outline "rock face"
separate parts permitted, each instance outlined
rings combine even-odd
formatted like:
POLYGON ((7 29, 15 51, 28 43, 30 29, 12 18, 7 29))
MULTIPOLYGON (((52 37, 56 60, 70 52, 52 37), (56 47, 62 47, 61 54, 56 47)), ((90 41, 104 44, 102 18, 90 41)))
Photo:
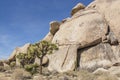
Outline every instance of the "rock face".
POLYGON ((75 17, 70 18, 72 19, 62 24, 61 25, 59 30, 55 35, 52 42, 55 43, 56 43, 56 42, 60 44, 73 43, 80 43, 84 42, 89 43, 96 40, 100 38, 106 34, 108 25, 106 23, 104 19, 101 14, 99 14, 96 10, 92 9, 88 9, 90 10, 86 10, 80 13, 78 11, 79 15, 75 17))
MULTIPOLYGON (((44 65, 48 63, 49 61, 48 57, 46 56, 44 56, 42 61, 42 65, 44 65)), ((36 57, 35 60, 34 64, 35 63, 36 63, 40 65, 40 59, 36 57)))
POLYGON ((52 42, 58 44, 60 48, 59 50, 49 57, 50 62, 48 68, 50 71, 55 70, 59 72, 63 72, 71 70, 74 70, 76 67, 80 69, 86 69, 92 71, 93 71, 100 67, 107 68, 109 68, 113 64, 119 62, 120 58, 120 50, 119 45, 120 37, 119 33, 120 33, 119 27, 120 25, 119 20, 120 22, 120 14, 119 16, 120 10, 120 6, 119 8, 120 1, 118 0, 95 0, 89 5, 85 8, 84 6, 81 8, 79 7, 81 4, 76 5, 73 9, 71 13, 72 15, 72 17, 67 20, 63 23, 61 24, 59 29, 54 36, 52 42), (70 50, 74 49, 73 52, 68 50, 69 46, 74 46, 72 45, 78 45, 80 46, 75 48, 73 47, 70 50), (65 57, 69 60, 68 63, 65 59, 64 60, 65 57), (62 66, 63 63, 67 63, 63 65, 62 66), (69 65, 69 62, 70 61, 71 62, 69 65), (68 67, 63 67, 66 66, 68 67))
MULTIPOLYGON (((48 56, 49 60, 48 70, 53 71, 64 72, 69 71, 77 69, 83 69, 91 71, 97 70, 95 69, 100 68, 110 68, 112 65, 120 63, 120 44, 119 46, 120 38, 120 8, 119 3, 120 5, 120 0, 95 0, 86 7, 82 4, 80 3, 75 6, 72 10, 71 13, 72 17, 68 18, 65 19, 60 22, 54 21, 50 22, 50 30, 49 32, 43 40, 49 41, 58 45, 59 49, 59 50, 54 52, 54 54, 48 56)), ((19 48, 15 49, 15 50, 9 59, 9 60, 14 59, 15 54, 19 53, 17 52, 22 52, 26 51, 29 44, 21 48, 19 48)), ((97 79, 101 80, 103 79, 99 78, 97 79)), ((103 76, 106 78, 103 74, 102 76, 103 76)))
POLYGON ((67 45, 65 46, 61 46, 58 51, 57 51, 53 54, 50 56, 49 57, 50 61, 49 64, 48 69, 52 71, 53 70, 55 70, 61 72, 65 72, 70 70, 74 70, 76 65, 75 66, 76 62, 77 52, 77 48, 80 46, 77 45, 67 45), (58 55, 60 56, 57 56, 58 55))
POLYGON ((80 69, 85 69, 86 71, 86 69, 90 71, 94 70, 100 67, 107 68, 111 66, 113 62, 117 60, 116 55, 117 54, 114 54, 113 50, 111 48, 110 44, 101 44, 103 43, 99 44, 95 46, 86 48, 78 51, 78 62, 79 60, 78 64, 80 65, 78 65, 80 69))
POLYGON ((119 41, 120 43, 120 27, 119 29, 120 23, 119 24, 120 18, 120 4, 119 6, 120 2, 119 0, 95 0, 95 1, 91 3, 88 7, 89 8, 94 8, 105 17, 106 20, 111 29, 115 34, 115 35, 119 41))
MULTIPOLYGON (((72 51, 69 51, 68 52, 66 56, 66 51, 68 48, 69 47, 64 47, 64 45, 70 44, 72 45, 77 44, 81 44, 81 45, 86 44, 90 45, 89 44, 92 42, 96 41, 103 38, 101 37, 104 36, 106 33, 108 25, 106 23, 103 17, 95 10, 91 9, 92 10, 87 10, 83 11, 80 15, 76 17, 72 17, 71 20, 68 21, 62 24, 61 25, 59 30, 55 35, 52 41, 54 43, 58 43, 63 49, 61 50, 60 48, 58 52, 54 54, 54 58, 50 58, 51 62, 52 62, 54 63, 50 63, 49 67, 48 67, 50 70, 55 69, 61 72, 64 71, 62 72, 69 70, 73 70, 75 69, 75 65, 74 67, 76 60, 76 57, 74 57, 72 56, 77 56, 77 48, 75 48, 76 52, 69 53, 72 51), (64 69, 58 69, 65 61, 63 57, 63 56, 68 58, 71 63, 71 65, 65 64, 63 65, 65 66, 69 66, 64 69), (59 62, 54 62, 54 61, 58 61, 59 62), (71 56, 71 57, 67 57, 70 56, 71 56), (73 64, 72 62, 73 60, 73 64), (61 52, 62 51, 64 52, 61 52), (53 66, 55 67, 52 67, 53 66)), ((71 50, 73 48, 69 49, 71 50)), ((84 48, 83 46, 82 48, 84 48)), ((67 61, 66 63, 68 63, 67 61)))
POLYGON ((53 38, 53 34, 49 32, 43 39, 43 40, 51 42, 53 38))

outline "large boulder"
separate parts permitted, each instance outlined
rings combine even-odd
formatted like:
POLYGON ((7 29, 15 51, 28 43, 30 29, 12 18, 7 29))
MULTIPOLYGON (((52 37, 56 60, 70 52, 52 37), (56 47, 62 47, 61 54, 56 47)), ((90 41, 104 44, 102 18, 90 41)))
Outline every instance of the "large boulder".
POLYGON ((76 14, 80 14, 76 16, 78 17, 73 17, 67 21, 65 23, 61 24, 59 31, 57 31, 57 32, 54 36, 52 42, 54 43, 58 43, 56 44, 60 45, 60 49, 56 52, 54 53, 56 54, 51 55, 48 69, 52 71, 53 70, 60 71, 58 72, 63 72, 71 70, 74 70, 76 66, 75 63, 76 65, 77 59, 76 61, 77 57, 77 49, 79 48, 81 49, 89 46, 93 46, 94 43, 94 45, 100 43, 100 41, 103 42, 100 40, 107 32, 107 30, 108 26, 102 15, 97 12, 97 11, 93 9, 89 9, 79 13, 78 11, 76 14), (75 47, 75 45, 79 45, 79 47, 75 47), (64 60, 64 58, 69 60, 68 61, 64 60), (70 46, 70 50, 69 48, 70 46))
POLYGON ((120 42, 120 27, 119 29, 120 25, 120 0, 96 0, 92 2, 87 8, 94 8, 100 13, 104 16, 111 29, 115 34, 119 42, 120 42))
POLYGON ((89 43, 101 38, 102 37, 107 33, 107 30, 108 26, 103 16, 97 12, 97 11, 93 9, 88 9, 90 10, 86 10, 79 13, 78 11, 79 16, 75 17, 73 17, 68 21, 64 22, 66 23, 61 24, 59 31, 55 34, 53 39, 52 42, 55 43, 63 44, 72 43, 80 43, 84 42, 89 43))
POLYGON ((73 15, 77 12, 82 9, 85 9, 85 5, 81 4, 83 3, 79 3, 74 7, 73 8, 71 12, 71 15, 73 15))
POLYGON ((76 65, 77 52, 77 48, 78 50, 79 45, 63 45, 65 46, 61 46, 58 51, 57 51, 53 54, 49 56, 49 60, 50 58, 49 63, 48 69, 51 71, 53 71, 64 72, 74 70, 76 66, 75 63, 76 65))
POLYGON ((57 21, 54 21, 50 22, 50 32, 53 36, 59 29, 59 27, 61 23, 57 21))
MULTIPOLYGON (((42 61, 42 65, 46 65, 49 61, 48 57, 46 56, 44 56, 42 61)), ((36 63, 40 65, 40 59, 36 57, 35 60, 34 64, 35 63, 36 63)))
POLYGON ((101 67, 104 68, 109 68, 111 65, 112 67, 112 65, 116 60, 116 58, 117 54, 114 54, 114 53, 110 45, 110 44, 105 43, 107 44, 100 43, 102 44, 99 44, 95 46, 86 48, 78 51, 78 65, 79 69, 83 69, 91 71, 97 70, 96 69, 101 67))

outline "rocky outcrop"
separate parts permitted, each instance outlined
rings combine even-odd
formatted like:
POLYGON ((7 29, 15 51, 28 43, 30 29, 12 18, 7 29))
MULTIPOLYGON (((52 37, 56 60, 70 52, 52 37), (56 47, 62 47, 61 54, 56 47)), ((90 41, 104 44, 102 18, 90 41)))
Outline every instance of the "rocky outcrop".
POLYGON ((50 24, 50 32, 42 39, 49 42, 51 42, 55 34, 59 29, 61 23, 57 21, 51 21, 50 24))
POLYGON ((28 49, 28 48, 30 45, 30 43, 29 43, 25 44, 25 45, 21 47, 17 47, 12 53, 8 59, 10 61, 14 60, 16 55, 18 55, 20 53, 26 53, 28 49))
POLYGON ((74 7, 73 8, 71 12, 71 15, 73 15, 80 10, 84 9, 85 7, 86 6, 81 3, 79 3, 74 7))
POLYGON ((111 48, 110 44, 101 44, 103 43, 99 44, 95 46, 86 48, 78 51, 78 65, 79 69, 83 69, 91 71, 93 71, 98 68, 100 67, 107 68, 113 65, 111 64, 115 62, 113 61, 116 61, 116 54, 114 54, 113 50, 111 48))
POLYGON ((67 64, 70 62, 67 62, 68 63, 63 65, 65 66, 69 66, 63 69, 61 66, 65 61, 63 57, 70 58, 68 59, 72 62, 76 62, 78 68, 81 69, 86 69, 92 71, 100 67, 107 68, 108 68, 113 64, 118 62, 120 57, 118 56, 120 55, 119 48, 119 25, 119 8, 118 8, 120 1, 116 0, 95 0, 89 5, 85 8, 79 8, 78 5, 75 6, 72 11, 72 17, 65 21, 60 25, 59 31, 57 31, 53 38, 52 42, 55 43, 57 43, 60 47, 60 49, 52 55, 51 55, 48 69, 51 70, 55 70, 60 72, 64 72, 66 71, 75 69, 76 65, 75 67, 74 63, 71 63, 72 65, 67 64), (70 51, 69 53, 69 50, 66 56, 66 51, 67 51, 69 46, 71 45, 72 46, 76 44, 79 45, 79 48, 74 49, 78 52, 73 52, 72 51, 72 56, 77 56, 72 59, 69 57, 67 56, 71 55, 70 51), (67 45, 67 47, 63 47, 66 45, 67 45), (74 11, 75 8, 75 13, 74 11), (73 67, 74 64, 74 69, 73 67))
POLYGON ((79 45, 65 45, 67 46, 63 45, 65 46, 60 46, 59 50, 57 51, 53 54, 49 56, 49 61, 50 59, 48 69, 51 71, 55 70, 61 72, 65 72, 70 70, 74 70, 76 66, 76 62, 77 52, 77 47, 78 49, 79 45))
MULTIPOLYGON (((52 41, 54 43, 58 43, 62 48, 62 49, 60 48, 58 52, 53 55, 54 56, 51 56, 55 58, 51 58, 50 59, 52 63, 49 63, 49 68, 48 66, 49 70, 57 69, 55 70, 62 72, 70 70, 74 70, 75 68, 76 57, 72 57, 74 58, 72 60, 70 56, 69 58, 68 56, 72 55, 73 56, 77 56, 77 49, 79 48, 74 48, 75 50, 75 52, 68 51, 67 56, 66 54, 67 50, 69 46, 69 45, 67 47, 63 47, 68 44, 74 45, 74 44, 78 44, 80 49, 89 46, 93 45, 92 42, 97 44, 101 42, 102 42, 102 35, 103 37, 106 33, 108 25, 106 23, 104 19, 96 10, 92 9, 88 10, 86 10, 82 12, 79 16, 73 18, 73 17, 68 21, 62 24, 61 25, 59 30, 55 35, 52 41), (67 57, 71 63, 73 65, 68 65, 68 61, 67 64, 64 64, 63 68, 65 66, 68 66, 64 69, 61 68, 62 63, 65 63, 65 61, 63 58, 63 57, 67 57), (90 31, 93 30, 92 32, 90 31)), ((72 50, 72 49, 73 48, 69 49, 72 50)))
POLYGON ((58 31, 61 23, 57 21, 53 21, 51 22, 50 23, 50 33, 53 35, 58 31))
MULTIPOLYGON (((102 68, 100 67, 107 69, 114 65, 116 65, 119 63, 120 59, 120 44, 119 46, 120 40, 120 27, 119 29, 120 23, 119 24, 120 18, 120 10, 119 3, 120 5, 120 0, 94 0, 91 4, 86 7, 84 5, 80 3, 78 4, 72 9, 71 14, 72 16, 69 18, 64 19, 60 22, 54 21, 50 22, 50 30, 43 40, 44 40, 57 44, 59 48, 59 50, 54 52, 54 54, 50 55, 48 55, 49 60, 48 70, 53 71, 64 72, 69 71, 77 69, 83 69, 87 70, 92 71, 96 70, 98 68, 102 68)), ((30 45, 26 45, 28 46, 21 48, 16 48, 12 54, 9 59, 10 60, 14 59, 15 55, 21 52, 23 52, 27 50, 27 48, 30 45)), ((103 79, 99 78, 97 79, 101 80, 103 79)), ((47 61, 48 59, 46 59, 46 63, 47 61)), ((106 78, 105 75, 104 78, 106 78)))
POLYGON ((119 29, 120 25, 120 22, 119 24, 120 18, 120 14, 119 16, 120 12, 120 4, 119 6, 120 2, 119 0, 97 0, 93 1, 89 6, 88 4, 88 8, 94 8, 95 9, 104 16, 106 20, 108 25, 109 25, 111 30, 115 33, 115 35, 117 38, 120 43, 120 34, 119 36, 120 32, 120 27, 119 29))
POLYGON ((80 43, 84 42, 89 43, 98 39, 105 35, 107 32, 107 28, 108 26, 105 20, 104 21, 104 17, 95 10, 93 9, 88 9, 90 10, 86 10, 81 13, 77 12, 79 13, 79 16, 74 17, 70 18, 72 19, 62 24, 61 25, 59 31, 55 34, 53 39, 52 42, 55 43, 63 44, 70 43, 80 43))

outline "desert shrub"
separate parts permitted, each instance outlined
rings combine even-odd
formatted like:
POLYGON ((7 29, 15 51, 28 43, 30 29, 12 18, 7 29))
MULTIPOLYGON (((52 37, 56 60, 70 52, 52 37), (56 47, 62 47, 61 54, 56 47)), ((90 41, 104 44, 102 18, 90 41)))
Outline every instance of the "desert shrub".
POLYGON ((19 59, 20 63, 22 66, 23 68, 24 66, 25 65, 33 63, 35 58, 33 58, 35 57, 30 54, 24 53, 19 53, 16 57, 19 59))
POLYGON ((56 44, 51 43, 43 40, 43 41, 38 42, 40 43, 36 43, 32 46, 36 47, 34 48, 35 54, 40 60, 40 74, 42 74, 42 63, 43 57, 47 54, 52 54, 54 50, 58 50, 58 46, 57 48, 56 44))
POLYGON ((11 69, 15 67, 16 66, 16 62, 14 61, 10 63, 10 65, 11 69))
POLYGON ((4 67, 5 66, 0 66, 0 72, 2 72, 6 71, 4 67))
POLYGON ((28 48, 27 53, 19 53, 16 57, 19 59, 20 63, 24 69, 25 68, 27 71, 31 71, 29 72, 34 73, 35 66, 31 65, 32 64, 33 64, 36 57, 38 57, 40 60, 40 75, 42 72, 42 63, 43 57, 47 54, 52 54, 54 50, 58 50, 58 47, 54 44, 51 43, 47 41, 42 40, 44 41, 37 42, 39 43, 31 44, 28 48), (32 71, 34 72, 31 72, 32 71))
POLYGON ((30 72, 31 75, 35 74, 36 72, 37 74, 37 68, 40 67, 36 64, 28 64, 30 65, 25 65, 25 67, 24 67, 26 71, 30 72))

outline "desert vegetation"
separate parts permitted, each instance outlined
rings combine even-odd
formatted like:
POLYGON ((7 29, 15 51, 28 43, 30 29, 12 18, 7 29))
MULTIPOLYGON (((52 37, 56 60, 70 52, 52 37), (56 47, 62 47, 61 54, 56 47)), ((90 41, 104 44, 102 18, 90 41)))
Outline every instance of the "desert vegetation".
POLYGON ((32 73, 32 74, 36 72, 36 68, 39 67, 40 67, 39 71, 40 69, 40 74, 42 74, 42 63, 43 57, 47 54, 52 54, 54 50, 58 50, 58 48, 55 44, 45 41, 40 41, 40 42, 33 44, 31 44, 28 48, 28 49, 27 53, 20 53, 15 57, 19 59, 21 66, 27 70, 28 71, 32 73), (35 59, 36 57, 40 59, 40 66, 39 66, 36 64, 34 64, 35 59))

